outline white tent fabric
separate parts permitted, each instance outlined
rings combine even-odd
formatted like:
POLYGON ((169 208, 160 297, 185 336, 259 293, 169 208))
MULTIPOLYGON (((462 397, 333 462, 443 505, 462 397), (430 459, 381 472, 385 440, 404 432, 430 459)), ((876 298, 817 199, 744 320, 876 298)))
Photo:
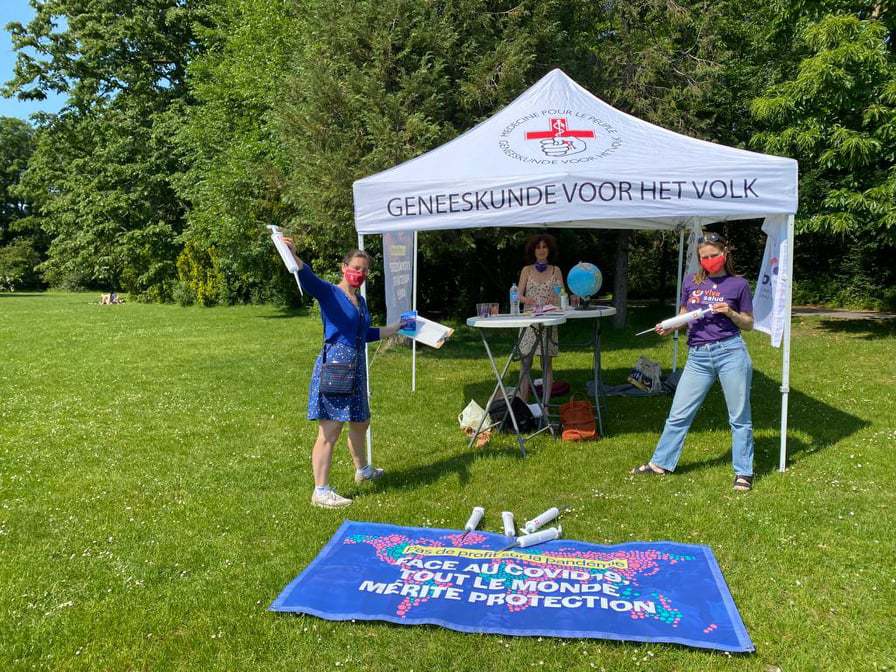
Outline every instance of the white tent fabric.
MULTIPOLYGON (((691 138, 653 125, 614 109, 574 82, 560 70, 553 70, 499 112, 455 139, 416 158, 353 183, 355 224, 361 243, 365 234, 486 227, 618 228, 686 231, 693 242, 702 225, 717 221, 765 218, 765 232, 782 242, 781 266, 770 309, 785 320, 778 331, 784 340, 781 455, 782 470, 786 453, 786 417, 789 371, 790 281, 792 274, 793 215, 797 208, 797 162, 791 159, 760 154, 691 138)), ((695 263, 695 254, 689 254, 688 267, 695 263)))
POLYGON ((404 230, 452 229, 491 226, 546 226, 669 229, 681 224, 764 217, 771 214, 793 214, 797 206, 797 161, 723 146, 677 134, 620 112, 589 93, 559 70, 554 70, 498 113, 452 141, 403 164, 354 182, 355 224, 359 234, 404 230))

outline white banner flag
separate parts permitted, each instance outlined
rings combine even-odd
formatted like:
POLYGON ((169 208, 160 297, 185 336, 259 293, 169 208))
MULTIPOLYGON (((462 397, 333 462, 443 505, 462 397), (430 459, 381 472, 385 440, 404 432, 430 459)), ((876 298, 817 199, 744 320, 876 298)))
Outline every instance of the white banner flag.
POLYGON ((785 271, 790 267, 788 262, 791 248, 791 242, 788 237, 788 217, 784 215, 767 217, 761 229, 768 235, 753 302, 754 312, 754 325, 756 329, 770 335, 772 347, 780 347, 783 335, 791 279, 785 271))

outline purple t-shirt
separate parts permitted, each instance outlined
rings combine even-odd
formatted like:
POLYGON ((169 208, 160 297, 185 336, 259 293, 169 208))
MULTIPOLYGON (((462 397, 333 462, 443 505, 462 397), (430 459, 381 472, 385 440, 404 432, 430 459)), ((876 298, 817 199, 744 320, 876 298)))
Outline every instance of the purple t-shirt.
MULTIPOLYGON (((695 283, 694 276, 688 277, 683 284, 681 298, 681 306, 687 311, 708 308, 717 303, 725 302, 736 312, 753 313, 752 299, 749 285, 743 277, 726 275, 715 278, 708 277, 700 284, 695 283)), ((722 340, 739 334, 740 330, 729 317, 722 314, 710 313, 702 318, 690 323, 688 327, 688 346, 697 346, 722 340)))

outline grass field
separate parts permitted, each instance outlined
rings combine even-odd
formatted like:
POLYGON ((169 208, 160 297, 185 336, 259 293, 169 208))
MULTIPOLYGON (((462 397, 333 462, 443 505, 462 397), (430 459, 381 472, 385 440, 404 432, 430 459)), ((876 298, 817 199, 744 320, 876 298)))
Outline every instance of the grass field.
MULTIPOLYGON (((511 508, 522 518, 559 503, 566 537, 601 543, 665 539, 711 545, 758 651, 750 656, 732 656, 674 646, 462 634, 434 627, 403 627, 382 623, 338 623, 266 612, 275 595, 313 558, 342 522, 343 513, 310 508, 310 449, 317 426, 304 418, 309 372, 321 340, 319 318, 272 307, 197 308, 157 305, 98 306, 94 294, 0 294, 0 670, 308 670, 312 669, 421 670, 892 670, 896 669, 896 527, 894 519, 896 416, 896 324, 800 318, 794 324, 789 471, 778 473, 780 354, 761 333, 746 335, 755 368, 753 399, 758 469, 754 492, 739 496, 731 491, 730 442, 721 392, 714 389, 689 436, 680 470, 667 479, 633 479, 626 470, 650 457, 671 399, 611 399, 606 440, 578 446, 540 437, 524 460, 505 437, 480 450, 467 450, 455 417, 470 397, 483 403, 492 385, 478 336, 465 328, 441 351, 423 350, 418 355, 418 392, 410 393, 410 354, 404 347, 382 352, 372 365, 375 456, 388 473, 376 486, 355 487, 346 446, 338 447, 331 481, 340 492, 357 497, 346 518, 419 526, 461 527, 473 504, 486 506, 490 530, 499 525, 495 512, 511 508)), ((604 366, 608 382, 621 382, 640 353, 670 365, 668 340, 630 337, 662 316, 646 309, 633 311, 631 329, 605 329, 604 366)), ((584 331, 563 331, 557 375, 581 387, 589 373, 584 331)))

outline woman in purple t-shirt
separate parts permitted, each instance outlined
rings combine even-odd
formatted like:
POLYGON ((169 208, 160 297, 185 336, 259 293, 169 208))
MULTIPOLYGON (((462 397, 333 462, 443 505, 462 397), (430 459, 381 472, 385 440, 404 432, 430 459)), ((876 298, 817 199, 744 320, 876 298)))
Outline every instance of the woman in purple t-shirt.
MULTIPOLYGON (((685 437, 699 408, 716 379, 720 380, 726 402, 732 434, 732 456, 735 475, 734 490, 747 492, 752 487, 754 446, 752 428, 750 397, 752 374, 752 362, 739 332, 753 329, 752 300, 749 286, 745 279, 735 274, 729 248, 724 238, 717 233, 706 233, 697 240, 701 269, 683 284, 681 299, 681 314, 703 308, 711 310, 704 316, 688 324, 688 359, 676 390, 671 409, 662 434, 650 461, 633 469, 632 474, 663 475, 674 471, 681 453, 685 437)), ((657 324, 654 330, 661 335, 673 333, 657 324)))

